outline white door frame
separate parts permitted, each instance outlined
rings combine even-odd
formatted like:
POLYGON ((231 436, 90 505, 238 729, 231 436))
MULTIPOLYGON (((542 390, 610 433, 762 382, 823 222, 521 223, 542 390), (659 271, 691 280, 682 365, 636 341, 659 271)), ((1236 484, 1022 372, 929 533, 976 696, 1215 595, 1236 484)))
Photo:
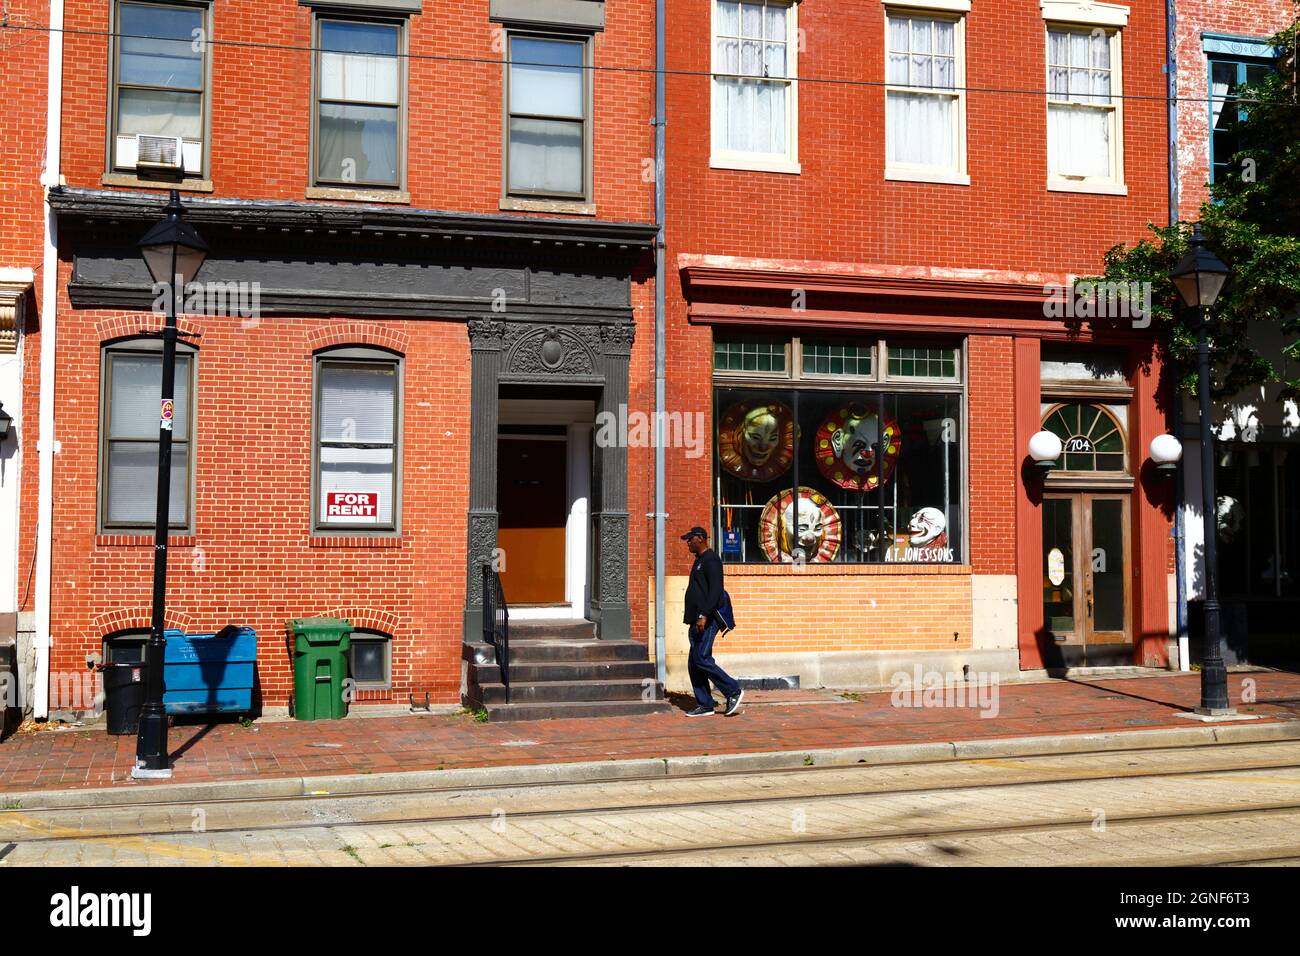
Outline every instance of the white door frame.
POLYGON ((566 429, 566 481, 568 510, 566 520, 565 547, 565 605, 557 607, 511 607, 511 616, 519 620, 536 619, 584 620, 589 602, 591 455, 591 438, 594 427, 595 402, 591 400, 539 400, 499 399, 498 436, 510 436, 510 425, 563 425, 566 429))

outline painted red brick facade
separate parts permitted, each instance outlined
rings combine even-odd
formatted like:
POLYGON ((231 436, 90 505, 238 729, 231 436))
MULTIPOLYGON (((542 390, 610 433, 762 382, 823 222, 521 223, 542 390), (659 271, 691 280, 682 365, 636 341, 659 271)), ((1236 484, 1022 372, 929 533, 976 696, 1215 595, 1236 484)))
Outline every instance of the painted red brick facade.
POLYGON ((1266 40, 1300 16, 1300 9, 1290 0, 1233 0, 1229 3, 1212 0, 1177 0, 1177 27, 1175 52, 1178 72, 1178 145, 1179 215, 1189 221, 1198 218, 1199 207, 1208 197, 1210 155, 1208 137, 1210 116, 1208 67, 1203 34, 1208 33, 1266 40))
MULTIPOLYGON (((1096 274, 1108 247, 1142 237, 1147 223, 1167 220, 1167 122, 1164 97, 1164 4, 1132 2, 1122 32, 1124 196, 1051 191, 1046 188, 1045 22, 1038 3, 974 2, 965 17, 967 186, 885 179, 886 2, 798 3, 798 174, 712 167, 710 133, 710 0, 669 0, 668 248, 668 407, 712 410, 709 389, 714 339, 724 333, 848 330, 873 335, 942 333, 965 335, 968 370, 967 478, 970 551, 957 579, 877 565, 799 575, 757 576, 763 597, 749 597, 759 570, 736 566, 729 571, 743 594, 737 610, 756 625, 728 636, 725 651, 763 653, 774 639, 789 651, 893 650, 911 626, 933 636, 926 649, 972 648, 971 579, 987 576, 1017 576, 1020 666, 1042 667, 1042 528, 1032 472, 1024 472, 1027 438, 1039 428, 1038 341, 1066 342, 1076 335, 1021 296, 1076 275, 1096 274), (733 277, 733 289, 692 287, 688 277, 702 262, 733 277), (776 637, 766 632, 766 603, 809 616, 801 623, 779 616, 776 637), (892 605, 893 627, 864 626, 877 617, 876 592, 892 605), (807 309, 790 307, 798 289, 808 292, 807 309), (822 574, 842 575, 835 589, 822 588, 822 574), (1017 365, 1022 344, 1032 347, 1032 359, 1017 365), (870 293, 865 276, 891 286, 870 293), (812 622, 825 617, 836 639, 812 622)), ((1137 491, 1134 495, 1133 560, 1145 570, 1134 581, 1135 662, 1164 666, 1167 659, 1167 535, 1170 503, 1137 491)), ((1142 364, 1149 352, 1141 333, 1084 328, 1080 346, 1107 341, 1128 350, 1140 434, 1162 432, 1163 407, 1155 404, 1160 367, 1142 364)), ((668 510, 680 526, 709 522, 715 462, 669 455, 668 510)), ((1131 465, 1137 474, 1146 452, 1133 433, 1131 465)), ((687 572, 685 554, 669 561, 669 575, 687 572)))

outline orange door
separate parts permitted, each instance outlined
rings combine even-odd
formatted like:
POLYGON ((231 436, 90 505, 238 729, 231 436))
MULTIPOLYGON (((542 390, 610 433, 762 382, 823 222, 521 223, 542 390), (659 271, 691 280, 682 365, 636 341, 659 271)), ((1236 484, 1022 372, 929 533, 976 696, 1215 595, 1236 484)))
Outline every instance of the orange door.
POLYGON ((498 443, 498 486, 497 501, 499 516, 498 546, 505 553, 501 578, 507 602, 512 605, 561 604, 565 602, 565 529, 567 514, 567 494, 566 475, 567 444, 564 438, 499 438, 498 443))

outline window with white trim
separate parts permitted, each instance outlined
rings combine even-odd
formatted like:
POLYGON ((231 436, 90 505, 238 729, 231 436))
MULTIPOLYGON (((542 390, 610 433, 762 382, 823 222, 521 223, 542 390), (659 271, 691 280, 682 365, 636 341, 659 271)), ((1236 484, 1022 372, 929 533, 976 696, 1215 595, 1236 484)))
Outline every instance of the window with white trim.
POLYGON ((964 63, 964 21, 962 17, 892 10, 887 13, 886 46, 886 140, 887 177, 966 182, 964 63))
POLYGON ((401 358, 378 349, 342 348, 319 354, 316 359, 315 388, 316 437, 313 444, 315 480, 315 529, 319 531, 397 531, 399 506, 401 358))
POLYGON ((1120 31, 1102 26, 1047 25, 1048 140, 1047 145, 1049 185, 1122 185, 1122 141, 1120 31))
POLYGON ((797 92, 795 83, 797 46, 796 5, 785 0, 715 0, 713 18, 712 91, 712 165, 724 167, 766 169, 797 173, 797 92))

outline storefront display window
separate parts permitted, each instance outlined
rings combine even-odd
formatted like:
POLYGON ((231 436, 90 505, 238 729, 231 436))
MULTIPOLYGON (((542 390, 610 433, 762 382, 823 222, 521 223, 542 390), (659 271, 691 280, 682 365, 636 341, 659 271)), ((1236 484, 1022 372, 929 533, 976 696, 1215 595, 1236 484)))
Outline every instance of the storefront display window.
MULTIPOLYGON (((893 361, 887 342, 830 343, 793 340, 789 348, 798 356, 787 384, 747 383, 729 368, 715 364, 716 539, 723 561, 750 563, 958 563, 962 560, 964 452, 960 349, 946 345, 936 350, 934 376, 946 370, 955 381, 949 386, 909 387, 886 374, 867 382, 868 375, 893 361)), ((920 348, 909 344, 910 373, 914 376, 920 348)))

